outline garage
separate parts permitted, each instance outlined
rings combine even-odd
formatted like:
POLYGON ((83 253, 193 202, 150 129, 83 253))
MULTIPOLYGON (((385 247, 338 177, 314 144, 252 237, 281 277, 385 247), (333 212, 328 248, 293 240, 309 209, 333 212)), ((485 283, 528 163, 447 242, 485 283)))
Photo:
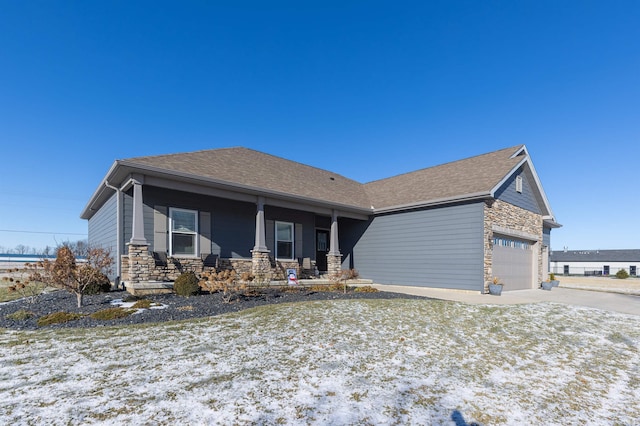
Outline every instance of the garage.
POLYGON ((534 244, 529 241, 507 236, 494 235, 493 246, 493 276, 498 277, 504 285, 504 291, 526 289, 534 288, 534 244))

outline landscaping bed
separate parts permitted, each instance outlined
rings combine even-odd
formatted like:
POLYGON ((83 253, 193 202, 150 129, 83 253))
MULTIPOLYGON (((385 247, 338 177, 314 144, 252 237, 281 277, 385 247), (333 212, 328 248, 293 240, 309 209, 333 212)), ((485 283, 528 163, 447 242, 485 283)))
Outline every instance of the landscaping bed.
POLYGON ((346 294, 342 290, 326 291, 304 287, 269 287, 253 289, 245 294, 239 295, 229 303, 223 300, 223 292, 201 294, 189 297, 183 297, 175 294, 153 295, 143 296, 138 299, 152 301, 150 308, 134 309, 123 317, 112 319, 102 319, 96 318, 98 312, 123 306, 129 310, 135 301, 126 291, 120 291, 84 296, 83 306, 78 309, 75 295, 64 291, 56 291, 44 294, 32 303, 26 298, 0 304, 0 328, 21 329, 39 329, 38 321, 49 315, 57 313, 68 313, 71 320, 64 322, 45 325, 53 328, 74 327, 95 327, 151 323, 207 317, 233 312, 264 305, 306 301, 348 299, 391 299, 395 298, 416 299, 421 297, 396 293, 359 291, 355 288, 349 288, 346 294), (122 305, 120 301, 132 300, 129 304, 122 305))

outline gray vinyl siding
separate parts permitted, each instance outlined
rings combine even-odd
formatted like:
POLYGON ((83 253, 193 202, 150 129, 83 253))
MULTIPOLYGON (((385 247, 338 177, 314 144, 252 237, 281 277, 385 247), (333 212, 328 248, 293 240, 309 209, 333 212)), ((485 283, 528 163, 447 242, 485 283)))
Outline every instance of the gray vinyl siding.
POLYGON ((515 173, 496 191, 495 198, 538 214, 543 214, 533 192, 533 186, 526 174, 522 172, 522 168, 517 172, 515 173), (516 191, 516 176, 522 176, 523 182, 523 189, 522 194, 516 191))
MULTIPOLYGON (((98 247, 110 250, 115 263, 117 251, 117 196, 115 193, 88 221, 88 244, 93 247, 98 247)), ((110 275, 110 279, 115 278, 115 267, 110 275)))
MULTIPOLYGON (((265 219, 268 221, 276 221, 287 222, 296 224, 295 229, 295 233, 302 229, 302 236, 296 234, 294 248, 296 257, 308 257, 314 260, 316 255, 315 248, 315 231, 316 217, 313 213, 276 207, 267 205, 265 208, 265 219), (302 243, 302 251, 299 246, 302 243)), ((267 234, 274 233, 274 229, 267 229, 267 234)), ((255 231, 255 217, 252 231, 252 236, 255 231)), ((274 248, 267 245, 274 255, 275 253, 274 248)), ((267 240, 270 239, 268 234, 267 240)))
MULTIPOLYGON (((186 209, 200 212, 199 220, 209 220, 208 224, 199 223, 200 231, 209 229, 211 240, 211 253, 216 254, 224 258, 250 258, 255 239, 255 226, 256 204, 242 202, 171 190, 167 190, 145 185, 143 189, 145 232, 145 237, 152 248, 154 244, 154 206, 162 206, 169 207, 186 209)), ((127 216, 128 224, 126 229, 130 232, 131 209, 129 207, 127 216)), ((200 247, 200 251, 208 252, 209 248, 200 247)))
MULTIPOLYGON (((144 234, 151 250, 154 246, 154 217, 157 213, 154 207, 161 206, 180 208, 210 213, 211 252, 223 258, 251 258, 251 254, 255 241, 255 230, 256 204, 158 188, 148 185, 143 187, 143 198, 144 234)), ((302 228, 302 236, 296 234, 296 256, 315 258, 315 217, 313 213, 275 207, 266 205, 265 210, 265 220, 290 222, 296 224, 296 233, 302 228), (303 244, 300 252, 300 243, 303 244)), ((129 241, 131 237, 133 202, 131 191, 124 195, 124 234, 125 242, 129 241)), ((267 229, 267 233, 274 231, 267 229)), ((207 216, 200 214, 201 218, 207 216)), ((199 227, 203 229, 202 222, 199 227)))
POLYGON ((363 278, 373 279, 375 283, 474 290, 482 291, 483 287, 483 218, 484 212, 482 202, 379 216, 372 219, 348 255, 353 265, 363 278))

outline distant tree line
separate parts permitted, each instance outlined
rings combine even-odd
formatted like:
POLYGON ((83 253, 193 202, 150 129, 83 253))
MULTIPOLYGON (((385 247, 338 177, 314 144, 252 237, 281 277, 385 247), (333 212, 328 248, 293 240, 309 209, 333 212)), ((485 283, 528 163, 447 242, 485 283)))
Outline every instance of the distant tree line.
POLYGON ((20 244, 12 248, 10 248, 0 245, 0 254, 9 254, 32 255, 42 255, 46 256, 51 255, 55 255, 58 249, 63 246, 70 248, 75 256, 86 256, 88 248, 87 240, 80 240, 73 242, 67 241, 61 243, 54 247, 48 246, 44 248, 37 248, 26 245, 20 244))

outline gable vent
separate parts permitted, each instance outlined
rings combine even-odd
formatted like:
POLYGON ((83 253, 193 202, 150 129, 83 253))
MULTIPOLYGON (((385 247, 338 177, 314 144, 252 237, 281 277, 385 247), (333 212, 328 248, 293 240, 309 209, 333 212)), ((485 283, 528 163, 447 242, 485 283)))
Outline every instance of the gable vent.
POLYGON ((523 181, 522 176, 517 176, 516 179, 515 183, 516 185, 516 190, 518 193, 522 193, 523 189, 523 181))

